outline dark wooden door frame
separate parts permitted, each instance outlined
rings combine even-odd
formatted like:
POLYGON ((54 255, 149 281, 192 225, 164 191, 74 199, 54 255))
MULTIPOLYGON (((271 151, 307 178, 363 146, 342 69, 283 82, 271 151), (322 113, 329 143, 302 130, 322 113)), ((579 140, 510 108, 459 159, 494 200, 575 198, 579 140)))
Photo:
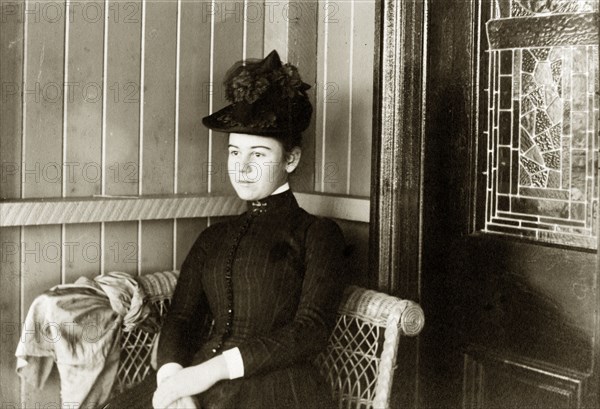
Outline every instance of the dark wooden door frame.
MULTIPOLYGON (((373 140, 369 261, 371 286, 403 298, 420 301, 420 277, 421 273, 423 200, 422 195, 423 167, 422 169, 425 87, 425 50, 427 27, 427 2, 423 0, 376 0, 376 49, 375 59, 373 140)), ((403 341, 397 354, 401 359, 392 394, 392 408, 416 408, 419 400, 418 392, 419 344, 416 338, 403 341)))
MULTIPOLYGON (((423 243, 423 170, 427 37, 427 0, 377 0, 374 105, 373 138, 369 261, 372 286, 401 297, 419 301, 423 243)), ((415 356, 414 360, 395 383, 410 390, 397 403, 407 407, 418 407, 418 342, 409 345, 403 344, 404 351, 399 351, 400 356, 415 356)), ((588 382, 587 393, 593 401, 599 401, 600 383, 597 367, 600 358, 600 291, 596 291, 596 304, 594 356, 594 372, 588 382)))
POLYGON ((373 126, 372 186, 371 191, 370 256, 371 278, 379 289, 407 298, 419 300, 419 278, 421 262, 422 233, 421 229, 422 207, 422 167, 424 107, 425 51, 426 19, 427 3, 422 0, 377 0, 376 42, 374 110, 377 114, 373 126))
MULTIPOLYGON (((374 133, 371 230, 371 251, 370 258, 374 283, 380 288, 403 297, 420 300, 420 284, 423 243, 423 167, 425 102, 427 10, 427 2, 379 0, 378 5, 379 9, 377 58, 375 106, 379 116, 374 125, 374 133)), ((596 368, 587 383, 587 393, 592 401, 598 401, 599 389, 598 371, 596 368)), ((595 319, 594 368, 600 360, 600 315, 597 311, 595 319)), ((600 308, 600 292, 596 291, 597 304, 600 308)))

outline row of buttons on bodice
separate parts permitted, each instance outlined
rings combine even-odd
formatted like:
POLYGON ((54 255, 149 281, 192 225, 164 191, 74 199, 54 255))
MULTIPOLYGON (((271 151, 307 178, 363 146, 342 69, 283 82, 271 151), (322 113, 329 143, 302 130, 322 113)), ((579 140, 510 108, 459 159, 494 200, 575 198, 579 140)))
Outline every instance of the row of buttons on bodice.
POLYGON ((233 243, 228 254, 225 269, 225 273, 227 297, 227 320, 225 324, 225 329, 221 336, 220 340, 216 347, 211 350, 215 354, 220 352, 226 339, 231 335, 234 315, 234 300, 232 276, 233 269, 233 265, 237 249, 242 238, 244 236, 251 224, 253 219, 260 214, 266 212, 266 203, 260 202, 252 202, 252 208, 248 213, 242 225, 233 238, 233 243))

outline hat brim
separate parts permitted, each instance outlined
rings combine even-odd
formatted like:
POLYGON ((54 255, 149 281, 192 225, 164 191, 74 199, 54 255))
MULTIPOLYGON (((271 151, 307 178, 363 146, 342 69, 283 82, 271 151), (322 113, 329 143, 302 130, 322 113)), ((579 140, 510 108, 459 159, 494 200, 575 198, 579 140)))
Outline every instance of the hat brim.
POLYGON ((255 128, 231 123, 223 120, 222 118, 229 116, 229 117, 234 116, 233 109, 233 104, 231 104, 202 119, 203 125, 212 130, 217 132, 228 133, 235 133, 256 135, 263 136, 280 136, 295 132, 293 130, 276 127, 264 128, 255 128))

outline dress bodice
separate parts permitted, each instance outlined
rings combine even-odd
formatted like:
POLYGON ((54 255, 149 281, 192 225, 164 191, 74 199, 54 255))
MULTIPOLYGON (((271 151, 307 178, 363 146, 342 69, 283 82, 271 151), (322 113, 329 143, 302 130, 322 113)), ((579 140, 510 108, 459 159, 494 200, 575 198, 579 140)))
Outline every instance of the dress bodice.
POLYGON ((309 360, 323 348, 333 327, 336 309, 346 283, 343 259, 344 241, 339 227, 331 220, 311 215, 299 207, 290 190, 256 202, 250 202, 245 213, 228 221, 210 226, 201 233, 184 261, 169 313, 162 331, 158 356, 159 365, 169 362, 178 362, 185 366, 191 363, 199 363, 229 348, 238 347, 244 363, 245 376, 309 360), (195 322, 201 322, 209 314, 215 321, 210 337, 197 346, 198 332, 193 328, 195 322))

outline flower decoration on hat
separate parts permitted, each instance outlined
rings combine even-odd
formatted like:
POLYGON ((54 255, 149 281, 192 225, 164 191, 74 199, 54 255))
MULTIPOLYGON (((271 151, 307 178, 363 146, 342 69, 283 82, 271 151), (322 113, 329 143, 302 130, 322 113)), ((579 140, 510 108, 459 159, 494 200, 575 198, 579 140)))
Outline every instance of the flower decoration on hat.
POLYGON ((240 66, 235 66, 228 73, 224 83, 226 91, 226 98, 232 103, 238 103, 243 101, 249 104, 253 104, 265 95, 269 87, 277 88, 280 94, 279 97, 283 99, 290 99, 296 96, 305 94, 305 91, 311 87, 307 84, 303 83, 296 67, 288 63, 284 65, 279 64, 278 68, 266 70, 261 61, 257 62, 252 61, 240 66))
POLYGON ((275 50, 263 59, 251 59, 240 61, 228 70, 223 83, 225 87, 225 97, 232 104, 203 119, 203 123, 208 127, 217 131, 269 135, 296 133, 303 131, 308 125, 312 112, 312 108, 306 92, 311 86, 303 82, 296 67, 290 63, 282 64, 275 50))
POLYGON ((230 102, 235 103, 245 101, 250 104, 255 103, 267 89, 269 85, 268 79, 264 77, 254 78, 249 71, 244 69, 238 75, 226 82, 226 86, 227 98, 230 102))

